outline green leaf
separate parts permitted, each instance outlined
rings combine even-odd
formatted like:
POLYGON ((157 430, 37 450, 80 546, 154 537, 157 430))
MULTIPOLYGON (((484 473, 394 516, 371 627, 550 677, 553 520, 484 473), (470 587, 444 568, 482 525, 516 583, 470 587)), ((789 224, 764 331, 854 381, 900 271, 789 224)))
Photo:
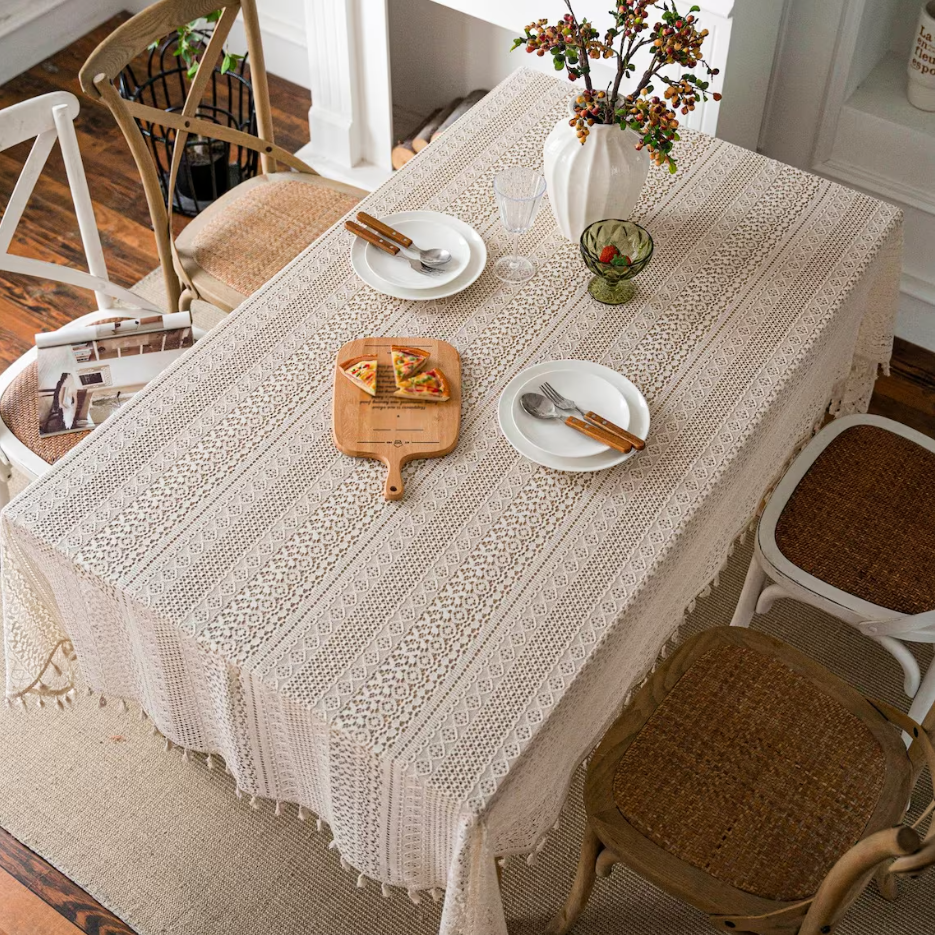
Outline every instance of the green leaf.
POLYGON ((222 14, 222 10, 220 9, 208 14, 205 18, 208 23, 216 22, 220 19, 222 14))
POLYGON ((562 71, 565 66, 564 57, 556 56, 554 60, 554 67, 556 71, 562 71))
POLYGON ((223 75, 228 73, 232 67, 234 63, 230 54, 225 53, 220 69, 220 73, 223 75))
POLYGON ((701 8, 697 5, 694 5, 689 8, 689 13, 696 12, 700 12, 701 8))
POLYGON ((669 173, 674 175, 677 171, 677 167, 674 161, 670 160, 669 165, 669 173))
POLYGON ((198 62, 193 62, 195 63, 191 64, 187 71, 187 75, 189 79, 193 79, 197 73, 198 69, 198 62))
POLYGON ((525 39, 521 37, 514 38, 513 44, 510 49, 511 52, 520 46, 524 45, 525 39))

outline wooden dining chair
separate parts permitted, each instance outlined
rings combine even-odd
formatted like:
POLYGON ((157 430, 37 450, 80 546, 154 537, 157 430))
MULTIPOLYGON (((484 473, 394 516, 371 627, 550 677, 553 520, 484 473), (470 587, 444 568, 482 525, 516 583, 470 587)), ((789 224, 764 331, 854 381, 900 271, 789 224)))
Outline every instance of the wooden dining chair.
POLYGON ((771 496, 758 525, 753 557, 731 625, 747 627, 755 613, 767 613, 777 598, 794 598, 830 613, 860 631, 891 653, 903 669, 905 691, 913 701, 908 714, 917 721, 924 718, 935 702, 935 665, 930 666, 924 678, 906 642, 935 643, 935 441, 897 422, 870 414, 839 418, 820 431, 793 463, 771 496))
MULTIPOLYGON (((0 110, 0 152, 31 139, 35 140, 11 195, 0 216, 0 271, 58 282, 95 293, 97 310, 77 318, 73 325, 138 317, 141 310, 162 314, 156 305, 109 280, 102 247, 73 122, 81 107, 76 96, 64 91, 55 91, 0 110), (88 267, 88 271, 9 253, 15 232, 56 141, 62 154, 88 267), (120 300, 125 307, 115 308, 115 300, 120 300)), ((0 374, 0 507, 7 502, 14 467, 30 481, 48 470, 50 465, 76 445, 87 433, 71 433, 45 438, 38 437, 36 348, 32 348, 0 374)))
POLYGON ((582 912, 598 876, 606 877, 620 862, 668 893, 698 908, 722 932, 764 935, 817 935, 832 932, 848 907, 874 876, 886 898, 894 898, 896 876, 915 876, 935 861, 935 828, 923 838, 915 826, 901 824, 915 780, 924 763, 935 768, 935 751, 925 729, 889 705, 867 698, 808 657, 771 636, 741 628, 720 627, 700 633, 680 646, 637 692, 601 742, 588 765, 584 796, 587 824, 573 891, 550 927, 553 935, 567 933, 582 912), (900 729, 914 737, 908 750, 900 739, 900 729))
POLYGON ((213 13, 219 6, 218 0, 159 0, 118 27, 96 48, 80 71, 80 82, 85 93, 109 107, 129 144, 141 177, 151 217, 169 301, 184 311, 196 297, 229 311, 266 282, 361 200, 367 192, 317 175, 309 166, 275 143, 263 53, 255 0, 232 0, 225 5, 188 88, 182 110, 172 112, 122 97, 114 84, 126 67, 154 43, 158 43, 181 25, 213 13), (259 153, 261 174, 226 191, 175 237, 172 220, 175 188, 187 139, 194 134, 259 153), (199 108, 230 31, 238 15, 242 13, 256 114, 257 135, 209 120, 199 108), (174 142, 168 173, 168 208, 162 192, 155 158, 142 133, 141 126, 162 127, 174 142), (277 162, 293 170, 277 172, 277 162))

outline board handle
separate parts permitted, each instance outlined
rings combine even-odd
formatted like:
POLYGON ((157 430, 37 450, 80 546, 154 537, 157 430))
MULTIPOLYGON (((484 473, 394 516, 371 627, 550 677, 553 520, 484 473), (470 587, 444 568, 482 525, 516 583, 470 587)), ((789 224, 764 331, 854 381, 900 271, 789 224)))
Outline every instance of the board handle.
POLYGON ((404 487, 401 472, 401 465, 395 461, 385 461, 388 470, 384 488, 384 498, 389 501, 398 500, 403 499, 404 487))
POLYGON ((356 236, 389 254, 394 255, 398 254, 400 248, 395 244, 391 243, 378 235, 378 234, 349 220, 345 222, 345 228, 351 232, 356 236))

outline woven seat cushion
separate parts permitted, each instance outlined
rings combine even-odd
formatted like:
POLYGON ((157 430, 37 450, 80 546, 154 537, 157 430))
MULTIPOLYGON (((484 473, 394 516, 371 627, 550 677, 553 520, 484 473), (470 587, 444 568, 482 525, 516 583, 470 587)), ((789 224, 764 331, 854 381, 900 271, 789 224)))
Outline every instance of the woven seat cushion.
POLYGON ((242 186, 242 193, 230 201, 195 234, 190 245, 191 254, 196 263, 209 274, 245 296, 251 294, 271 278, 358 203, 358 198, 325 185, 299 181, 277 180, 267 184, 242 186))
POLYGON ((656 845, 726 884, 769 900, 797 900, 811 897, 837 858, 860 839, 880 796, 885 776, 885 756, 876 738, 859 718, 784 664, 751 649, 731 645, 709 650, 681 677, 625 751, 614 776, 613 799, 627 822, 656 845))
POLYGON ((904 614, 922 613, 935 607, 935 453, 878 426, 860 425, 845 430, 828 445, 796 488, 780 516, 775 535, 778 548, 787 559, 807 573, 851 595, 904 614))
POLYGON ((87 431, 69 433, 42 439, 39 435, 37 407, 37 365, 35 361, 28 365, 11 383, 0 398, 0 418, 18 440, 43 460, 51 464, 69 451, 87 435, 87 431))

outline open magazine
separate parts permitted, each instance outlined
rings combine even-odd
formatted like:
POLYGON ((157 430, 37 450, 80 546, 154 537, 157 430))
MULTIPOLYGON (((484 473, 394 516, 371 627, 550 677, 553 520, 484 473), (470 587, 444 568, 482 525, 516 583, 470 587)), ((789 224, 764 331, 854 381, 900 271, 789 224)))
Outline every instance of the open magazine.
POLYGON ((148 314, 112 322, 65 326, 56 332, 36 334, 38 393, 37 406, 40 438, 92 429, 123 405, 193 343, 192 321, 190 311, 165 315, 148 314))

